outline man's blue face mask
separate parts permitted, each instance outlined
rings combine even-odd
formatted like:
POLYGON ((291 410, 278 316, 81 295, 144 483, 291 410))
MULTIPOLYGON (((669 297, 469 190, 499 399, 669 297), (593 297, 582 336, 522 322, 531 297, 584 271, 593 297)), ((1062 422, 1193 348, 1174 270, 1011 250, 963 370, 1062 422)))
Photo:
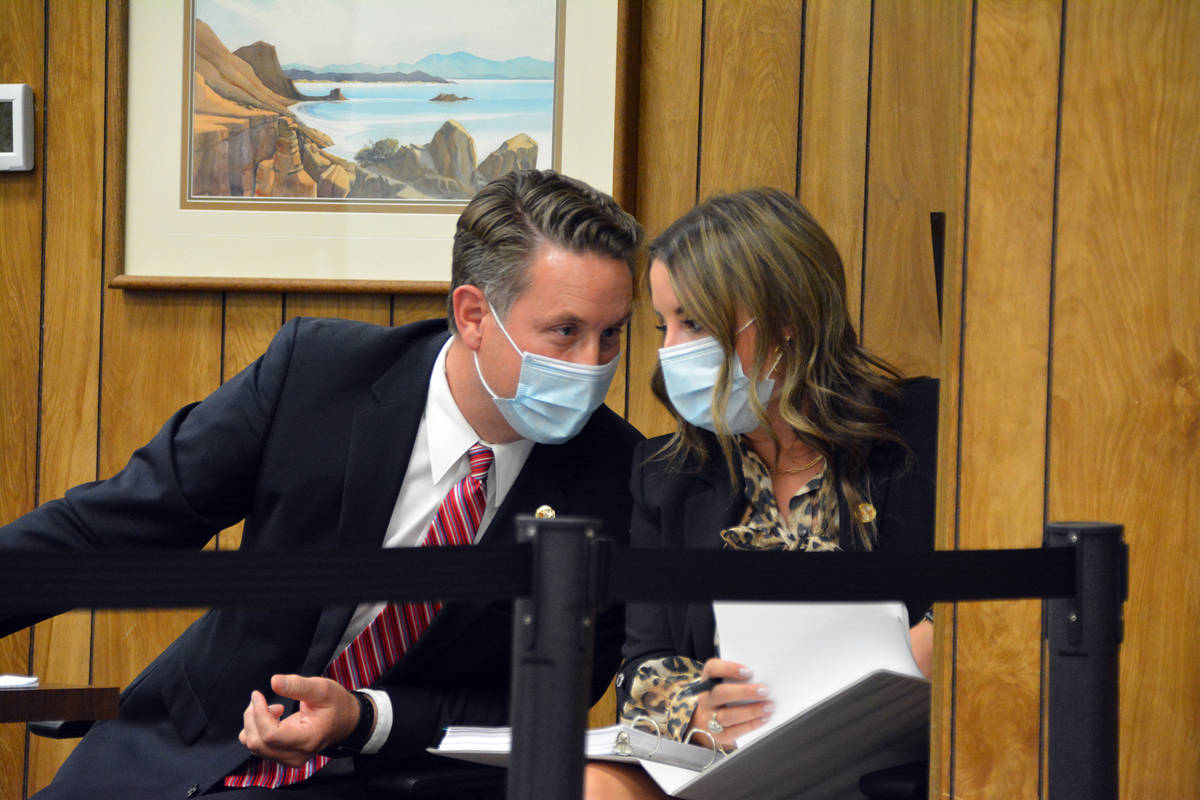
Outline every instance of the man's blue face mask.
POLYGON ((500 398, 490 387, 480 371, 477 351, 474 356, 476 370, 482 384, 511 428, 522 437, 543 444, 562 444, 580 432, 593 413, 603 402, 619 361, 619 355, 605 365, 577 364, 523 351, 515 344, 489 302, 489 309, 510 344, 522 357, 518 385, 513 398, 500 398))
MULTIPOLYGON (((726 356, 720 344, 712 336, 659 349, 659 359, 668 395, 673 406, 681 417, 693 425, 717 433, 713 413, 713 392, 726 356)), ((754 412, 750 395, 751 381, 744 373, 740 359, 735 354, 732 360, 733 364, 728 402, 725 409, 725 422, 730 433, 737 435, 751 432, 762 424, 754 412)), ((760 404, 765 405, 773 392, 775 381, 770 377, 754 385, 760 404)), ((753 324, 751 319, 738 332, 753 324)))

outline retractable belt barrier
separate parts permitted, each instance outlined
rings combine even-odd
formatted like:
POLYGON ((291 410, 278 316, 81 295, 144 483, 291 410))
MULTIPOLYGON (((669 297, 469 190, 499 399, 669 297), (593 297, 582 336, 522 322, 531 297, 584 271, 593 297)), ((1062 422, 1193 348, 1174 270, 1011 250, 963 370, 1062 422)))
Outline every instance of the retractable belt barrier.
POLYGON ((526 544, 505 547, 433 547, 356 551, 137 551, 51 554, 7 553, 0 556, 0 610, 19 613, 56 612, 78 607, 115 608, 155 607, 160 608, 212 607, 297 608, 390 600, 401 601, 427 600, 488 601, 513 598, 529 591, 531 568, 531 546, 526 544))
MULTIPOLYGON (((532 545, 525 543, 507 546, 462 548, 406 548, 368 551, 254 552, 224 551, 186 552, 137 551, 51 554, 9 553, 0 558, 0 608, 8 612, 48 612, 73 608, 206 607, 294 608, 388 600, 493 601, 530 595, 532 545)), ((1069 597, 1075 594, 1075 555, 1071 550, 1023 549, 984 551, 942 551, 918 554, 822 553, 816 562, 810 553, 624 548, 599 539, 594 542, 610 573, 595 602, 676 602, 716 600, 887 600, 914 594, 937 601, 1069 597)))
POLYGON ((366 551, 6 553, 0 560, 0 610, 5 614, 50 614, 75 608, 192 607, 296 608, 388 600, 492 601, 514 599, 513 668, 510 700, 513 744, 507 781, 509 800, 580 797, 595 611, 610 602, 702 602, 712 600, 865 601, 921 596, 940 601, 1046 598, 1043 626, 1048 643, 1048 797, 1052 800, 1117 800, 1117 654, 1122 636, 1122 603, 1127 595, 1127 558, 1122 526, 1104 523, 1051 523, 1041 549, 907 553, 808 553, 637 549, 618 547, 601 538, 598 521, 568 517, 551 520, 520 516, 517 545, 458 548, 410 548, 366 551))

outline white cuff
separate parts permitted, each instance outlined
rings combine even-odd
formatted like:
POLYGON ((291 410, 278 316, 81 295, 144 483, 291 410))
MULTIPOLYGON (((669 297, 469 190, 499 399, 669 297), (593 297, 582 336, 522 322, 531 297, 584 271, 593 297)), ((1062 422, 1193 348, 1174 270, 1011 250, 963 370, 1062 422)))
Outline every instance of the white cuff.
POLYGON ((389 736, 393 721, 393 711, 388 694, 384 691, 364 688, 357 690, 368 695, 375 705, 375 722, 374 727, 367 741, 359 752, 364 755, 374 754, 380 750, 389 736))

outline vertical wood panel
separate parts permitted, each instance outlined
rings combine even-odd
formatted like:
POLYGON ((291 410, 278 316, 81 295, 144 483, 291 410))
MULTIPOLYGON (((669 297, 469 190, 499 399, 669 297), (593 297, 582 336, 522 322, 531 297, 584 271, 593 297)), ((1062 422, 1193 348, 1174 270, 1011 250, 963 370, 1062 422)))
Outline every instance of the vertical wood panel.
POLYGON ((866 125, 868 108, 871 14, 870 0, 810 0, 807 10, 803 88, 803 108, 799 199, 823 225, 840 252, 846 271, 848 309, 856 323, 860 316, 863 239, 863 198, 866 176, 866 125))
MULTIPOLYGON (((41 1, 18 0, 0 4, 0 63, 5 66, 4 81, 30 84, 34 93, 35 129, 35 169, 29 172, 0 172, 0 208, 4 215, 0 237, 0 317, 5 331, 0 370, 0 449, 4 459, 0 475, 0 520, 8 520, 34 507, 37 441, 37 405, 40 315, 39 301, 42 245, 41 212, 43 192, 42 112, 44 105, 44 17, 41 1)), ((0 800, 20 800, 23 796, 27 738, 24 725, 0 723, 0 800)), ((0 672, 26 673, 31 669, 28 631, 0 640, 0 672)))
POLYGON ((49 2, 48 118, 47 122, 45 304, 43 368, 41 481, 44 499, 55 497, 82 481, 95 480, 99 341, 102 291, 103 138, 95 134, 104 128, 104 84, 92 77, 104 72, 105 10, 103 0, 49 2))
POLYGON ((797 154, 803 16, 801 3, 790 0, 759 0, 751 4, 733 0, 707 0, 706 8, 702 134, 700 157, 700 200, 713 193, 766 185, 794 192, 797 154))
MULTIPOLYGON (((975 55, 964 320, 970 335, 964 346, 961 381, 963 453, 960 476, 959 547, 970 549, 1040 546, 1043 518, 1045 417, 1047 382, 1057 100, 1060 25, 1059 0, 1017 3, 983 0, 978 4, 975 55)), ((1040 604, 1036 601, 965 604, 958 606, 954 746, 954 794, 966 797, 1035 797, 1038 791, 1040 656, 1040 604)))
MULTIPOLYGON (((958 359, 960 320, 957 298, 961 279, 962 206, 965 188, 967 71, 969 64, 970 3, 964 0, 916 4, 883 0, 873 3, 870 40, 870 89, 867 128, 867 185, 859 200, 861 233, 860 264, 847 264, 849 288, 858 285, 862 297, 849 300, 860 312, 858 329, 863 343, 907 374, 946 377, 945 365, 958 359), (944 288, 953 298, 940 321, 929 214, 935 211, 946 211, 944 288)), ((950 668, 954 659, 949 634, 953 608, 938 606, 934 683, 932 701, 931 788, 944 796, 941 766, 949 750, 950 668)), ((939 470, 936 546, 947 547, 954 516, 954 455, 956 451, 957 386, 944 380, 940 391, 939 470)), ((824 180, 837 183, 837 174, 827 174, 824 180)))
MULTIPOLYGON (((48 3, 46 175, 43 369, 41 411, 40 499, 60 497, 69 487, 96 478, 98 367, 102 282, 103 138, 95 134, 104 128, 105 84, 93 78, 104 73, 106 22, 104 1, 48 3)), ((35 670, 44 681, 86 685, 91 677, 91 611, 82 610, 51 619, 35 628, 35 670)), ((48 784, 75 742, 32 738, 29 789, 31 793, 48 784)))
POLYGON ((694 205, 696 198, 700 88, 700 67, 703 21, 701 3, 650 3, 643 7, 641 59, 642 63, 639 105, 638 196, 639 219, 645 227, 648 238, 656 237, 672 221, 694 205))
POLYGON ((1053 519, 1094 519, 1124 523, 1130 548, 1130 588, 1121 661, 1121 796, 1126 798, 1194 797, 1200 784, 1200 637, 1195 636, 1200 610, 1200 458, 1200 274, 1196 262, 1200 237, 1200 5, 1190 2, 1141 4, 1108 2, 1068 5, 1056 280, 1054 306, 1049 515, 1053 519))
MULTIPOLYGON (((701 47, 703 23, 701 3, 648 3, 643 3, 637 199, 639 221, 644 225, 648 240, 656 236, 695 203, 697 182, 701 47)), ((650 380, 657 363, 658 338, 646 285, 640 285, 629 335, 630 381, 629 421, 648 436, 670 431, 673 426, 670 416, 649 391, 650 380)))
POLYGON ((860 333, 865 344, 910 375, 939 375, 940 343, 929 212, 954 210, 959 205, 958 170, 960 155, 968 11, 967 2, 909 3, 902 0, 879 0, 875 3, 865 265, 863 281, 865 297, 860 333))
MULTIPOLYGON (((954 0, 958 5, 953 49, 957 54, 955 63, 944 63, 946 79, 954 85, 941 89, 943 102, 953 103, 954 113, 944 108, 951 131, 944 132, 943 147, 953 150, 951 177, 934 173, 932 184, 947 192, 942 276, 941 319, 936 322, 940 338, 935 373, 940 377, 935 549, 955 549, 958 536, 958 501, 960 462, 960 371, 962 351, 966 341, 963 302, 966 266, 964 251, 969 170, 968 157, 971 120, 968 116, 973 22, 969 0, 954 0)), ((955 755, 954 704, 956 700, 955 668, 958 606, 940 602, 934 606, 935 620, 929 779, 930 797, 954 797, 950 771, 955 755)), ((890 335, 892 344, 882 349, 885 354, 895 353, 895 347, 907 334, 906 330, 893 330, 890 335)), ((924 237, 929 233, 927 215, 925 227, 919 225, 915 234, 924 237)))

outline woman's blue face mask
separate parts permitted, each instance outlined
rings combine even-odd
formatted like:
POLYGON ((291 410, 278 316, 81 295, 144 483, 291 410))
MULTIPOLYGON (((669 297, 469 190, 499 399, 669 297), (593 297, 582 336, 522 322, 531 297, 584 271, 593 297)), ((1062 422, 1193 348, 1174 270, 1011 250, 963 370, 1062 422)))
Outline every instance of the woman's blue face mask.
MULTIPOLYGON (((690 424, 717 433, 713 414, 714 390, 726 356, 720 344, 712 336, 659 349, 659 359, 668 395, 677 413, 690 424)), ((730 390, 724 416, 728 431, 735 435, 749 433, 762 425, 753 409, 750 392, 752 383, 744 373, 740 359, 735 354, 732 360, 733 366, 730 378, 730 390)), ((759 401, 764 407, 773 392, 775 381, 771 377, 753 384, 759 401)), ((755 321, 751 319, 736 333, 740 333, 755 321)))

